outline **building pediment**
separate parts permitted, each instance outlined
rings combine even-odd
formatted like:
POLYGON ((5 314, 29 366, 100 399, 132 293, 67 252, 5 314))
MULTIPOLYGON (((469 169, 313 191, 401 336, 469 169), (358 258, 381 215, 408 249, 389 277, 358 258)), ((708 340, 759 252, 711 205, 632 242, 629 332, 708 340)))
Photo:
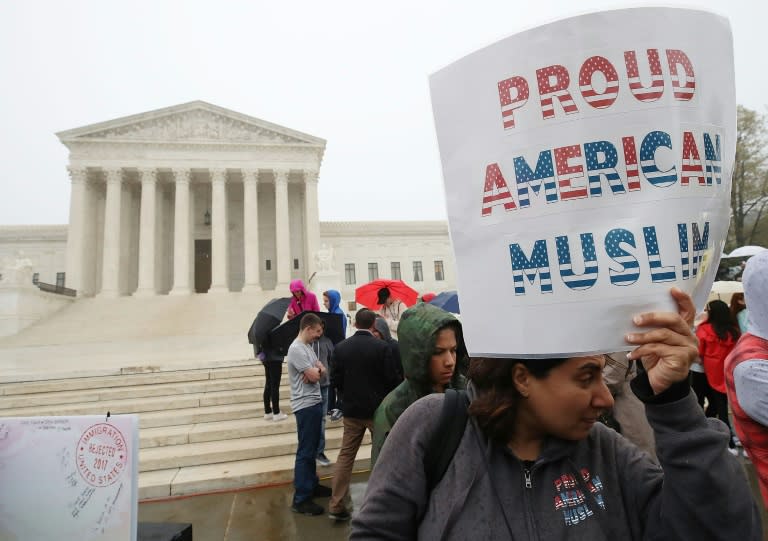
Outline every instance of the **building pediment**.
POLYGON ((177 106, 126 117, 62 132, 57 134, 63 143, 80 142, 133 142, 167 144, 180 143, 215 143, 273 145, 325 146, 325 140, 204 102, 197 101, 177 106))

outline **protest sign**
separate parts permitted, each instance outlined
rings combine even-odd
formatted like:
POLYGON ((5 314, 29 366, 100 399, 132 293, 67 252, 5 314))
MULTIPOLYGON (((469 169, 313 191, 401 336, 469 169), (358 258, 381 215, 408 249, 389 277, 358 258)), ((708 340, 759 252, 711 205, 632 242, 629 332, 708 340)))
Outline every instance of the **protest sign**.
POLYGON ((676 309, 668 291, 674 285, 691 294, 700 309, 707 298, 728 230, 729 198, 736 140, 736 113, 731 32, 727 20, 710 13, 688 9, 640 8, 596 13, 563 20, 514 35, 467 56, 431 76, 430 83, 467 345, 471 355, 505 357, 559 356, 626 350, 625 333, 635 330, 631 317, 643 311, 676 309))
POLYGON ((104 540, 117 541, 136 541, 138 504, 138 415, 118 415, 107 418, 100 416, 0 418, 0 539, 36 540, 53 539, 88 541, 104 540))

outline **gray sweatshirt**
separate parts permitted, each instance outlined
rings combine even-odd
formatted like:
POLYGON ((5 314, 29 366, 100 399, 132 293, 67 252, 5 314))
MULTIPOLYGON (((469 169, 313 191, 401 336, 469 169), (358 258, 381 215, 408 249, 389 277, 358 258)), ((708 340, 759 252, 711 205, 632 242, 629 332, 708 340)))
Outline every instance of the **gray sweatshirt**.
POLYGON ((444 394, 432 394, 417 401, 401 416, 388 438, 369 480, 364 503, 353 521, 351 539, 426 540, 506 539, 525 540, 720 540, 761 541, 761 520, 739 460, 727 453, 729 433, 723 422, 705 418, 693 395, 683 390, 682 397, 665 404, 646 403, 646 413, 656 437, 659 466, 626 439, 600 423, 595 425, 586 439, 576 442, 552 439, 546 442, 539 458, 532 465, 521 462, 506 447, 487 441, 473 420, 469 422, 450 467, 431 495, 427 495, 423 462, 424 450, 438 423, 444 394))

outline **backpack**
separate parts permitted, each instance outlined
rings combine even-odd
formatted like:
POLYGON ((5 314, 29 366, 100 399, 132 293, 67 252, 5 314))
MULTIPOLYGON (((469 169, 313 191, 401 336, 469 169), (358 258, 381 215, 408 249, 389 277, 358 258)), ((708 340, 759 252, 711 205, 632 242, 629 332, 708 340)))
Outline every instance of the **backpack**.
POLYGON ((443 477, 454 456, 465 431, 468 418, 468 411, 469 399, 465 390, 446 389, 440 417, 437 429, 428 443, 424 458, 424 466, 427 482, 427 489, 429 494, 443 477))

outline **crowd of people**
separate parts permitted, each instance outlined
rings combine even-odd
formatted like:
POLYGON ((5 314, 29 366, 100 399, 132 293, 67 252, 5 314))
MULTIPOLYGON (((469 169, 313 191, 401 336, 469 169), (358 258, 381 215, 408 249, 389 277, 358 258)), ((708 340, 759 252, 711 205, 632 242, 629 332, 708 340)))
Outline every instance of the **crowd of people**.
MULTIPOLYGON (((286 317, 300 319, 300 332, 285 356, 291 385, 291 407, 296 419, 298 442, 295 462, 293 511, 312 516, 326 512, 314 499, 329 496, 328 517, 338 521, 351 520, 349 488, 353 466, 367 429, 372 435, 371 473, 364 501, 353 521, 351 539, 387 539, 495 537, 503 531, 511 538, 625 539, 658 538, 761 539, 760 517, 734 449, 740 444, 756 464, 764 497, 768 500, 768 374, 768 256, 755 259, 745 272, 745 294, 734 294, 729 307, 721 300, 710 301, 694 327, 695 311, 690 296, 673 288, 678 313, 655 312, 639 315, 634 322, 650 330, 626 336, 629 352, 553 359, 469 359, 457 317, 422 300, 409 309, 386 290, 379 293, 380 310, 358 309, 354 319, 355 333, 335 345, 324 336, 316 298, 299 280, 290 284, 293 298, 286 317), (425 462, 437 432, 444 429, 441 413, 447 389, 460 391, 468 417, 444 475, 433 485, 425 462), (326 417, 336 408, 343 422, 342 442, 329 488, 318 483, 317 464, 328 467, 324 438, 326 417), (764 264, 762 274, 749 269, 764 264), (563 520, 549 520, 553 511, 563 520)), ((272 382, 281 372, 268 366, 280 360, 263 357, 267 379, 264 398, 266 418, 282 418, 272 382)), ((323 291, 323 305, 328 312, 343 315, 339 291, 323 291)))

